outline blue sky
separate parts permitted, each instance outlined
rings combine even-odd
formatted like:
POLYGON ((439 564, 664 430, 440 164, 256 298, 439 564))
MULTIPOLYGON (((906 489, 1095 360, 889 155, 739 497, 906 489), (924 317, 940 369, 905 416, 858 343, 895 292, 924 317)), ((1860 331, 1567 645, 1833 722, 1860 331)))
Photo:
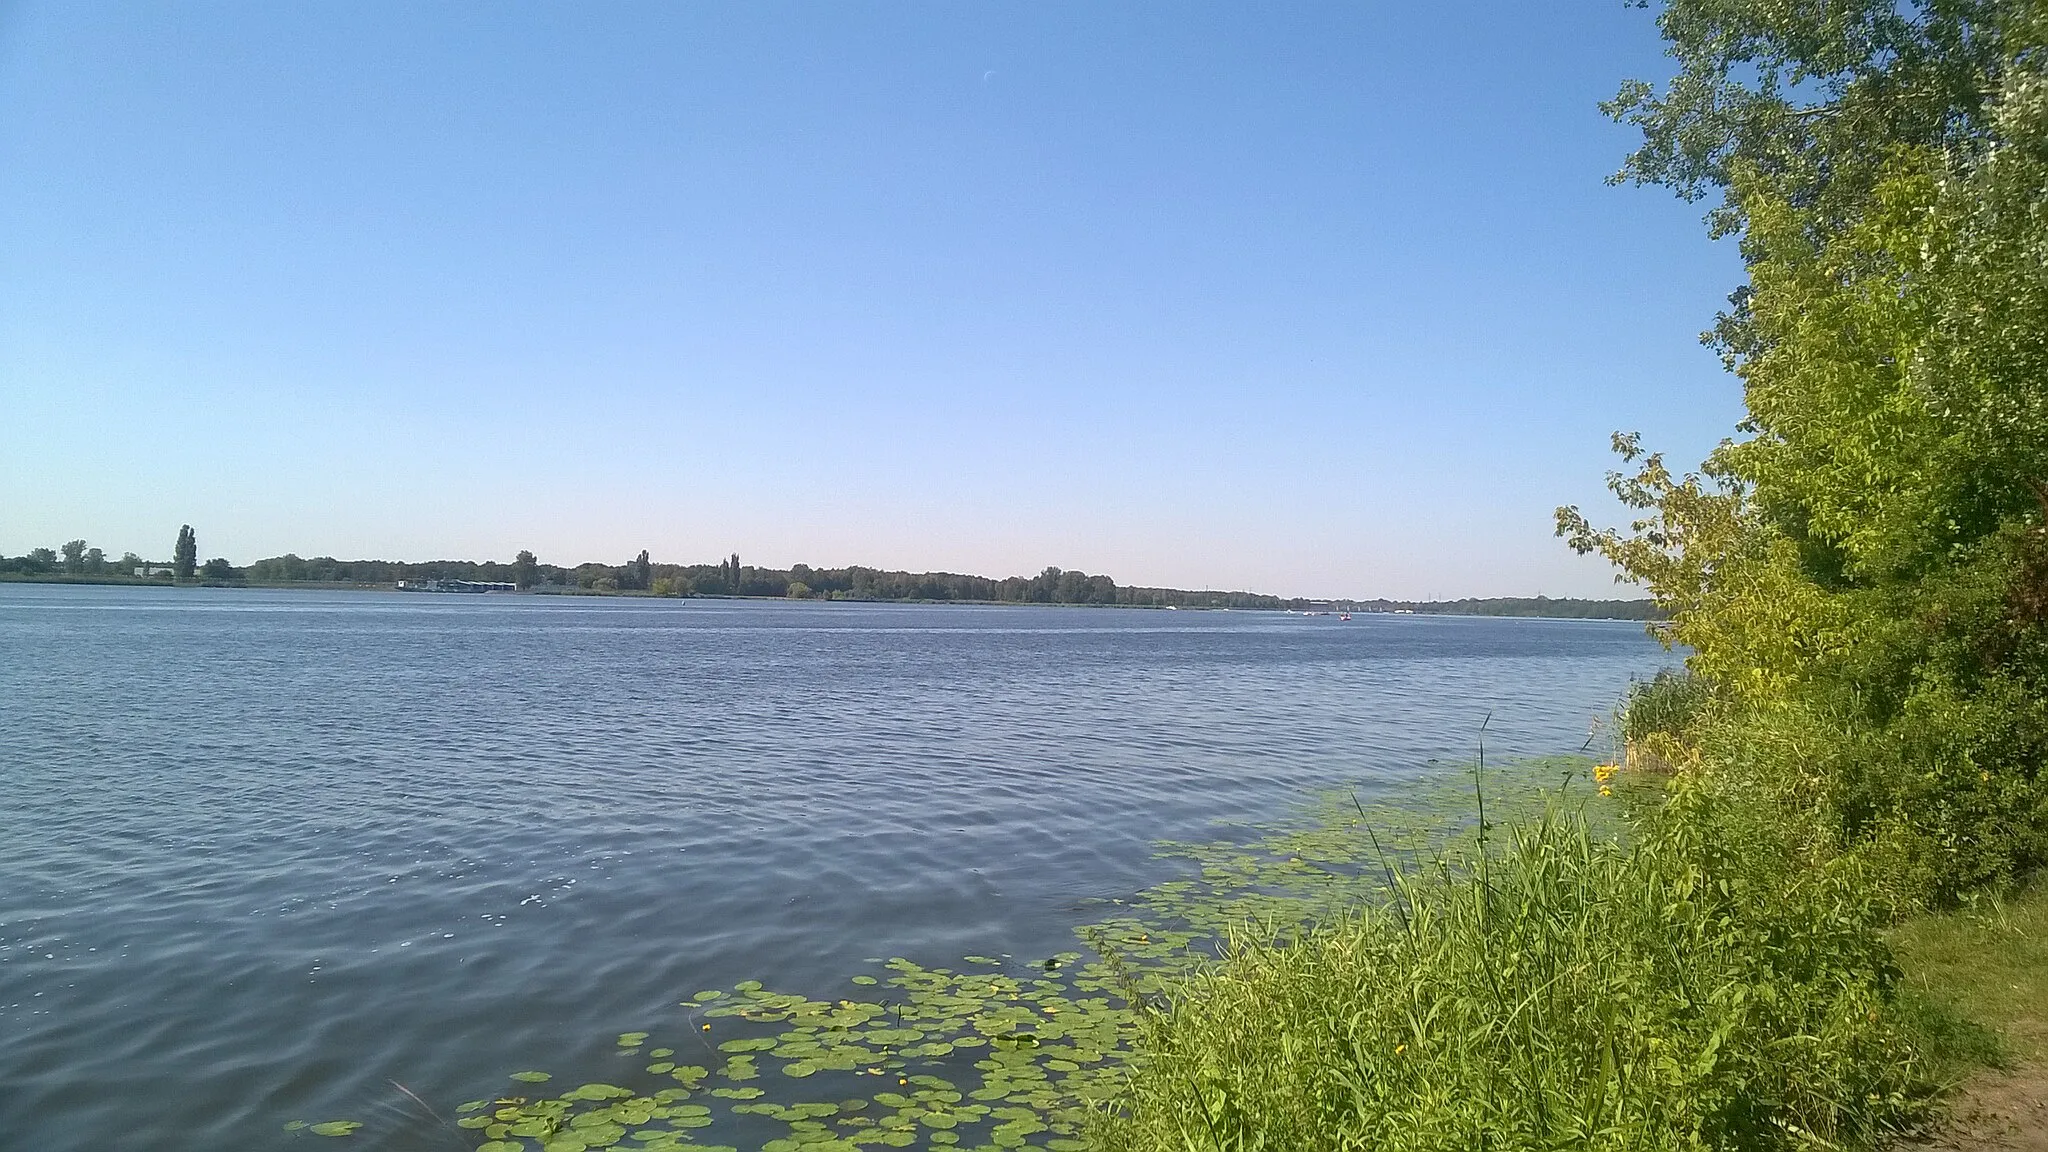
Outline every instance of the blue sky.
POLYGON ((1388 4, 104 4, 70 0, 0 6, 0 553, 84 537, 110 550, 166 555, 180 522, 196 526, 203 556, 498 557, 528 546, 549 562, 717 559, 1023 574, 1053 563, 1138 583, 1327 595, 1610 594, 1609 573, 1551 537, 1552 506, 1600 501, 1608 432, 1630 428, 1689 464, 1733 428, 1740 392, 1696 339, 1741 273, 1733 245, 1706 241, 1697 204, 1605 183, 1632 139, 1595 109, 1625 77, 1668 74, 1650 15, 1615 2, 1388 4))

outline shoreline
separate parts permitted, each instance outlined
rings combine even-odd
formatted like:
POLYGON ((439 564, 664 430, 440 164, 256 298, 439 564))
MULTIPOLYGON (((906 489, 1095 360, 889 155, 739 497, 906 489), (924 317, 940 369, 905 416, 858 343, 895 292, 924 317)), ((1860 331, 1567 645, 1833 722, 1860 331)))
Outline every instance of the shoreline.
MULTIPOLYGON (((763 603, 818 603, 936 605, 1045 608, 1049 607, 1162 611, 1264 613, 1279 615, 1303 614, 1291 608, 1240 608, 1199 605, 1123 604, 1005 600, 913 598, 801 597, 718 594, 664 595, 638 590, 603 590, 547 585, 522 591, 483 593, 475 595, 565 597, 670 601, 733 601, 763 603)), ((316 581, 233 581, 55 573, 30 575, 0 573, 0 584, 59 585, 180 589, 206 588, 301 591, 400 592, 390 584, 316 581)), ((1460 602, 1386 602, 1415 604, 1407 610, 1348 609, 1351 614, 1378 617, 1412 616, 1575 621, 1655 624, 1655 619, 1635 616, 1458 611, 1450 607, 1460 602)), ((1553 603, 1567 605, 1584 602, 1573 598, 1554 598, 1553 603)), ((422 593, 426 595, 467 595, 463 593, 422 593)))

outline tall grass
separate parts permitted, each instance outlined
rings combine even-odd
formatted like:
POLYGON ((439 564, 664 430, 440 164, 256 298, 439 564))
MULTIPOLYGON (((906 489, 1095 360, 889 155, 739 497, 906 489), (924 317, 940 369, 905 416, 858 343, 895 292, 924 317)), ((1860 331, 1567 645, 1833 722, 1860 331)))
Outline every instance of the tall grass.
POLYGON ((1143 1017, 1142 1042, 1119 1101, 1097 1119, 1091 1142, 1111 1152, 1381 1149, 1735 1149, 1871 1147, 1921 1114, 1931 1094, 1923 1064, 1894 1018, 1895 966, 1849 876, 1805 860, 1770 822, 1684 786, 1626 842, 1592 835, 1581 812, 1559 805, 1509 833, 1506 842, 1396 878, 1394 898, 1280 943, 1252 931, 1237 934, 1218 963, 1192 976, 1143 1017))
POLYGON ((1617 714, 1617 729, 1631 764, 1667 767, 1681 743, 1711 702, 1711 692, 1706 681, 1683 669, 1664 668, 1650 680, 1633 682, 1617 714))

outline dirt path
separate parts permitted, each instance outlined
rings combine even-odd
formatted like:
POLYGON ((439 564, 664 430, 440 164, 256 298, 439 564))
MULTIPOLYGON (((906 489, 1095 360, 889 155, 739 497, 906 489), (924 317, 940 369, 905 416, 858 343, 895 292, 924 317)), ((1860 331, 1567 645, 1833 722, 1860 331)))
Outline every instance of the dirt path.
POLYGON ((1986 1071, 1971 1078, 1954 1095, 1949 1119, 1927 1142, 1908 1146, 1938 1152, 2048 1152, 2048 1066, 2035 1064, 2006 1071, 1986 1071))

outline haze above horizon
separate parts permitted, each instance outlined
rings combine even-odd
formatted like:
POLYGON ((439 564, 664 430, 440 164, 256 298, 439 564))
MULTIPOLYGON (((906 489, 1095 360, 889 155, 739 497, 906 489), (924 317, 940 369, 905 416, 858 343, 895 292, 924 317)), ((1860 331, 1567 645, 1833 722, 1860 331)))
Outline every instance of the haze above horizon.
POLYGON ((1668 74, 1651 16, 1618 5, 1111 9, 1074 5, 493 6, 0 4, 0 554, 84 537, 114 553, 166 554, 179 523, 198 526, 204 555, 507 559, 524 547, 551 561, 716 560, 1015 575, 1058 564, 1143 586, 1241 588, 1312 597, 1632 596, 1551 536, 1551 507, 1573 502, 1613 519, 1600 491, 1609 431, 1628 428, 1688 464, 1734 427, 1740 392, 1697 338, 1740 276, 1736 252, 1706 240, 1698 206, 1604 182, 1633 141, 1595 108, 1626 78, 1668 74))

